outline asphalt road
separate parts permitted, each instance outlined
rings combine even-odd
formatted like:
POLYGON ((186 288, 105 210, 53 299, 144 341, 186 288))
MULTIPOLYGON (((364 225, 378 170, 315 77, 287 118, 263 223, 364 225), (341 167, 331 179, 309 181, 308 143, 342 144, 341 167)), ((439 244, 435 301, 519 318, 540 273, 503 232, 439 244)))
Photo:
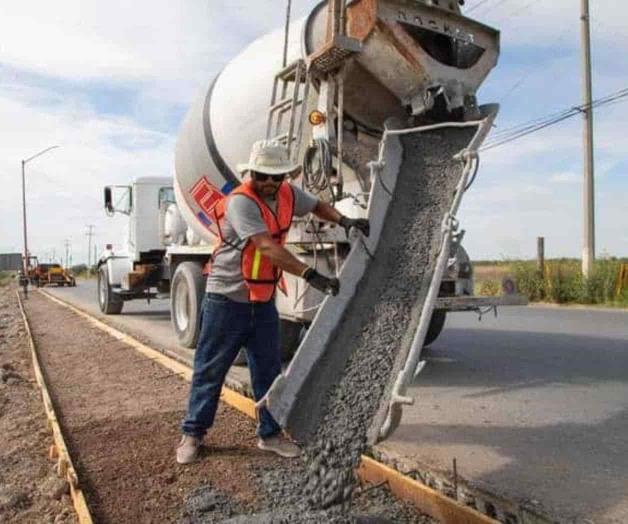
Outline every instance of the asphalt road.
MULTIPOLYGON (((525 501, 563 521, 606 523, 628 523, 628 312, 548 307, 501 308, 498 318, 486 315, 479 323, 477 315, 466 313, 449 314, 443 335, 423 354, 428 363, 411 392, 416 401, 414 406, 405 408, 402 423, 391 439, 377 446, 386 454, 404 458, 405 462, 438 472, 450 472, 455 457, 459 475, 474 486, 516 501, 525 501)), ((150 303, 135 302, 125 304, 124 315, 106 318, 109 322, 160 347, 178 352, 191 361, 192 351, 179 348, 171 328, 167 300, 150 303)), ((80 282, 77 288, 50 289, 53 293, 98 316, 95 282, 80 282)), ((233 381, 249 381, 246 368, 234 368, 230 376, 233 381)))

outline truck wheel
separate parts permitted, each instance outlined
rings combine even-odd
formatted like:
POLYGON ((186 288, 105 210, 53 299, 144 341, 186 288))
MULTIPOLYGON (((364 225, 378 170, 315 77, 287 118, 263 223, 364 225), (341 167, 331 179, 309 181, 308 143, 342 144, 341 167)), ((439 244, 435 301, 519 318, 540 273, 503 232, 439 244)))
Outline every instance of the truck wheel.
POLYGON ((194 348, 197 342, 200 326, 201 305, 204 293, 205 278, 202 273, 202 266, 194 262, 186 261, 177 266, 171 285, 170 303, 172 324, 180 344, 188 348, 194 348))
POLYGON ((424 346, 427 346, 433 343, 438 337, 442 331, 445 323, 446 317, 446 311, 442 310, 434 310, 432 316, 425 339, 424 346))
POLYGON ((107 266, 103 264, 98 271, 98 301, 101 312, 110 315, 121 313, 124 304, 121 298, 114 293, 110 284, 109 283, 109 278, 107 266))

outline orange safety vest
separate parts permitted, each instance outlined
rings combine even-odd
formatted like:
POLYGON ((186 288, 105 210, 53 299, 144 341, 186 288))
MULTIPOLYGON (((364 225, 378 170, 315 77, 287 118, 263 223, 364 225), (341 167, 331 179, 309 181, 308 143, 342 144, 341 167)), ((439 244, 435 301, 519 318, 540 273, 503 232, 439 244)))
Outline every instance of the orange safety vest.
MULTIPOLYGON (((262 218, 266 225, 274 241, 281 246, 285 245, 286 239, 293 220, 294 214, 295 197, 291 184, 285 181, 281 184, 276 194, 277 202, 277 209, 276 214, 254 190, 251 181, 247 181, 231 192, 227 198, 221 200, 215 207, 213 213, 218 228, 220 243, 216 251, 226 242, 222 234, 222 227, 229 199, 234 195, 242 195, 254 201, 260 210, 262 218)), ((273 298, 277 286, 286 294, 286 288, 282 276, 282 270, 261 254, 252 241, 248 240, 242 248, 229 244, 241 250, 241 269, 244 281, 249 291, 249 301, 254 302, 268 302, 273 298)))

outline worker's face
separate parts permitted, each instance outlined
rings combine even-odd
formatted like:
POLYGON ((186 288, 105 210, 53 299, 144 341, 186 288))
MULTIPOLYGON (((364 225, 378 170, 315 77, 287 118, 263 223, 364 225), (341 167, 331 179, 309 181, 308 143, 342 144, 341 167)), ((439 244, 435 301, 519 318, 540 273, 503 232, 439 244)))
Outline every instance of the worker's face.
POLYGON ((287 174, 270 175, 262 173, 251 172, 251 176, 254 188, 257 193, 263 196, 271 197, 275 196, 282 182, 283 182, 287 174))

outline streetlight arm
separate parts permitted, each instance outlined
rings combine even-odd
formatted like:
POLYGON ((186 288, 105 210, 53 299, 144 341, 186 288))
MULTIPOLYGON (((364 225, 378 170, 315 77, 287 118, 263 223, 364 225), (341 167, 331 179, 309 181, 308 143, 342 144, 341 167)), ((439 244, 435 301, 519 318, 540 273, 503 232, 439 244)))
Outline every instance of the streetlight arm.
POLYGON ((23 160, 22 163, 25 164, 38 157, 53 149, 61 147, 57 145, 54 145, 43 150, 32 156, 27 159, 23 160))

